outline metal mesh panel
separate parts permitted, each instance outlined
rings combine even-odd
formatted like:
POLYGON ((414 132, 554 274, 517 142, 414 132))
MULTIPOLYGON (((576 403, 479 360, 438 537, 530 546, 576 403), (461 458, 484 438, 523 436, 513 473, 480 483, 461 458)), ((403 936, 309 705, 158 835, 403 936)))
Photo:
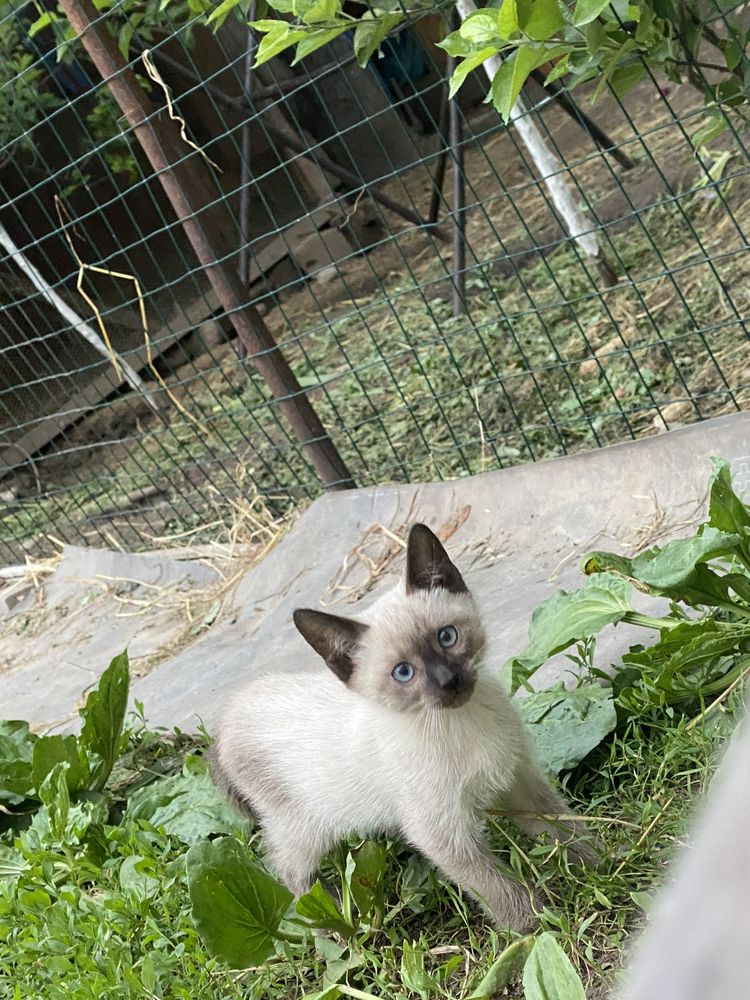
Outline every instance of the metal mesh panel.
POLYGON ((81 49, 72 61, 56 63, 52 33, 26 38, 29 8, 4 3, 0 29, 28 59, 0 83, 0 104, 9 109, 0 158, 1 224, 18 251, 1 261, 3 321, 0 333, 0 557, 10 562, 64 541, 134 547, 168 536, 210 538, 231 516, 231 502, 252 487, 278 509, 312 498, 324 488, 315 461, 316 431, 302 441, 286 419, 285 401, 308 397, 345 470, 324 486, 450 478, 629 439, 746 406, 750 384, 748 341, 750 175, 743 118, 734 116, 706 163, 691 142, 704 102, 697 90, 650 77, 620 101, 611 93, 591 107, 587 88, 551 93, 529 82, 525 100, 609 265, 597 267, 567 234, 512 124, 505 128, 494 109, 482 104, 486 82, 473 73, 449 117, 445 62, 425 35, 408 26, 383 62, 360 70, 344 37, 292 68, 283 56, 249 72, 253 40, 244 23, 230 18, 216 34, 193 23, 167 23, 157 38, 131 38, 129 61, 143 82, 154 121, 167 121, 163 88, 147 79, 141 54, 146 46, 185 126, 184 163, 211 179, 205 220, 217 206, 224 212, 225 266, 241 273, 244 299, 231 311, 223 308, 169 200, 116 105, 93 99, 106 85, 81 49), (254 305, 291 369, 298 386, 286 394, 270 391, 251 356, 239 357, 232 316, 254 305), (118 356, 143 383, 134 390, 50 299, 50 289, 99 335, 103 326, 118 356), (102 139, 104 113, 110 114, 120 133, 102 139), (47 289, 30 279, 18 255, 36 268, 47 289))

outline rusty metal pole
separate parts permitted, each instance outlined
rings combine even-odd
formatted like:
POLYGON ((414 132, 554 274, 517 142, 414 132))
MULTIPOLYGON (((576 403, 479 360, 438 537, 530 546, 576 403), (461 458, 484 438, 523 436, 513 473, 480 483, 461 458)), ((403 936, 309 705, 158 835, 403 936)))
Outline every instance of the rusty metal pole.
POLYGON ((201 154, 191 149, 180 137, 180 125, 164 115, 155 116, 133 70, 128 67, 91 0, 61 0, 60 6, 133 131, 159 180, 220 303, 257 369, 267 384, 281 412, 288 421, 326 488, 331 489, 351 488, 355 485, 344 463, 257 309, 246 301, 247 293, 232 262, 236 252, 234 223, 201 154))

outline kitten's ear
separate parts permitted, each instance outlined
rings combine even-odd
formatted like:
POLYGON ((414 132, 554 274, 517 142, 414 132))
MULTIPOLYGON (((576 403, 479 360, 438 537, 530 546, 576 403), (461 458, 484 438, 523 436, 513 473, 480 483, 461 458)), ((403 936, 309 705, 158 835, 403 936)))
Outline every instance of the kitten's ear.
POLYGON ((426 525, 417 523, 412 526, 408 537, 407 548, 406 589, 409 594, 417 590, 428 590, 432 588, 443 588, 452 593, 466 593, 468 589, 461 575, 449 558, 438 538, 426 525))
POLYGON ((346 684, 350 679, 354 668, 353 656, 355 649, 368 629, 366 624, 350 619, 310 609, 296 609, 293 615, 294 623, 301 634, 316 652, 322 657, 333 672, 346 684))

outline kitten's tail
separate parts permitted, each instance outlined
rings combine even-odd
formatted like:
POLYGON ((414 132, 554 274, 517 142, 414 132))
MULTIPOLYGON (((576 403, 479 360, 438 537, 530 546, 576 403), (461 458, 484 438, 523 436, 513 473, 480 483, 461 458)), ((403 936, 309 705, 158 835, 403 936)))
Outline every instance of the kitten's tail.
POLYGON ((208 749, 206 756, 211 776, 218 789, 237 811, 253 820, 258 818, 249 799, 236 784, 222 762, 218 750, 218 745, 215 741, 208 749))

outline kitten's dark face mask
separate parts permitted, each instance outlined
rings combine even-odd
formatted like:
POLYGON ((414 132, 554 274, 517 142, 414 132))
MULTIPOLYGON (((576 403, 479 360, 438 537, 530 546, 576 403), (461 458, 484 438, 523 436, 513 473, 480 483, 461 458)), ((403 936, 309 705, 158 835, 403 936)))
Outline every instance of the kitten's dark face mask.
POLYGON ((485 642, 484 632, 473 601, 459 572, 451 562, 437 537, 424 524, 412 526, 408 540, 405 592, 396 593, 369 625, 354 620, 309 610, 298 610, 294 617, 298 629, 341 680, 365 697, 399 711, 457 708, 467 703, 474 690, 478 664, 485 642))

